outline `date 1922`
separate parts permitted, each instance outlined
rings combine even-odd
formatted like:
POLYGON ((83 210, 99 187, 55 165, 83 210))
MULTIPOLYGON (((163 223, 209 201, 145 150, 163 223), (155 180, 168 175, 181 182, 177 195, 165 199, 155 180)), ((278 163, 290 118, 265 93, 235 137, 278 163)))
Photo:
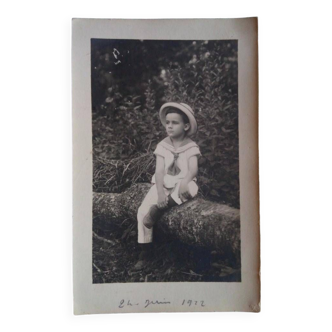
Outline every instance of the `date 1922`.
POLYGON ((188 300, 184 299, 182 303, 182 306, 198 306, 205 307, 204 301, 188 300))

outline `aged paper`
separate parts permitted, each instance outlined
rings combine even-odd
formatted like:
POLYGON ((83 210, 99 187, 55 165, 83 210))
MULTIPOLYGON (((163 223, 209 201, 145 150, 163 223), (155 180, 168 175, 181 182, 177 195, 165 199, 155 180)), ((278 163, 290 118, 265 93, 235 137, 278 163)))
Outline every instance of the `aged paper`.
POLYGON ((73 131, 73 263, 74 285, 74 314, 83 314, 145 312, 236 311, 260 312, 259 203, 258 158, 258 49, 257 18, 237 19, 138 20, 117 20, 73 19, 72 24, 72 97, 73 131), (241 277, 235 282, 148 282, 112 282, 96 283, 93 279, 93 259, 92 255, 93 237, 93 171, 91 71, 91 41, 99 39, 114 40, 160 40, 217 41, 236 40, 238 53, 238 110, 240 209, 241 277))

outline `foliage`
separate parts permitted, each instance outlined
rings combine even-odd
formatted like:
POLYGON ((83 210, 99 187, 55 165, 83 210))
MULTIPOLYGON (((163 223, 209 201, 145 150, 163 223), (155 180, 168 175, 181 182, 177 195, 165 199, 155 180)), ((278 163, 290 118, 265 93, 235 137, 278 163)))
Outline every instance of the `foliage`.
POLYGON ((159 120, 157 112, 155 112, 154 97, 150 82, 145 93, 146 97, 146 105, 142 110, 142 106, 138 100, 138 96, 127 96, 119 106, 116 112, 112 111, 113 107, 113 101, 106 111, 111 115, 105 116, 95 116, 93 120, 94 174, 94 191, 101 192, 120 192, 134 183, 139 182, 150 182, 155 169, 155 160, 152 153, 159 141, 163 138, 164 130, 159 120))
POLYGON ((219 44, 213 51, 202 54, 200 59, 185 66, 168 72, 169 81, 166 93, 168 100, 187 103, 195 109, 198 126, 198 132, 195 139, 200 147, 203 157, 199 159, 200 171, 199 182, 204 195, 213 199, 219 199, 238 205, 238 192, 239 188, 238 175, 239 170, 238 155, 238 115, 237 92, 237 81, 228 78, 229 67, 222 60, 220 46, 219 44))
POLYGON ((139 258, 139 250, 137 242, 136 224, 129 220, 125 219, 120 228, 111 225, 107 226, 96 218, 93 224, 93 283, 156 282, 237 282, 241 281, 241 277, 240 266, 235 264, 229 256, 212 251, 208 249, 187 245, 171 238, 167 238, 158 231, 158 224, 155 228, 153 254, 151 260, 145 269, 138 271, 133 269, 139 258))
POLYGON ((238 134, 237 44, 235 41, 193 42, 184 41, 169 45, 172 52, 168 55, 164 43, 158 42, 163 53, 159 52, 155 43, 141 44, 130 47, 130 53, 144 54, 151 62, 139 62, 139 68, 144 73, 128 82, 124 88, 123 82, 132 75, 132 71, 117 69, 119 77, 113 69, 111 77, 108 71, 111 67, 105 63, 106 54, 110 54, 110 48, 95 47, 92 57, 93 115, 94 181, 94 190, 101 192, 119 192, 136 182, 149 182, 154 171, 154 162, 153 151, 159 141, 165 137, 165 132, 159 120, 158 111, 163 103, 169 101, 185 102, 193 107, 198 124, 198 134, 193 138, 198 144, 202 153, 199 163, 199 175, 198 179, 201 195, 209 199, 239 207, 239 179, 238 134), (148 79, 142 82, 139 78, 148 79), (153 48, 153 52, 148 52, 153 48))

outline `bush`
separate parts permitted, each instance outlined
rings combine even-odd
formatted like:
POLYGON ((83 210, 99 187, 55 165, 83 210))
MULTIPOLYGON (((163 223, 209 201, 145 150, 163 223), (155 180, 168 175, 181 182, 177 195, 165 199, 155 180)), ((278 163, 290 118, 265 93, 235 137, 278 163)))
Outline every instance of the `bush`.
POLYGON ((198 126, 198 132, 195 139, 201 150, 202 156, 199 161, 199 183, 203 195, 213 200, 224 201, 239 207, 239 169, 238 146, 238 113, 237 90, 237 80, 232 79, 229 74, 237 71, 237 57, 222 59, 222 46, 218 45, 213 51, 201 54, 200 59, 187 64, 187 65, 168 72, 168 88, 166 95, 168 100, 187 103, 195 109, 198 126), (232 61, 235 68, 230 68, 232 61), (226 64, 223 60, 227 60, 226 64))
POLYGON ((146 101, 144 109, 139 102, 138 96, 127 96, 122 105, 119 102, 118 112, 109 112, 109 108, 106 112, 109 116, 94 116, 93 121, 94 179, 93 184, 95 192, 120 192, 127 188, 132 184, 138 182, 150 182, 155 170, 155 160, 153 154, 155 148, 158 143, 164 136, 164 129, 159 120, 158 114, 155 110, 154 98, 154 94, 151 87, 151 82, 149 82, 146 92, 146 101))
POLYGON ((94 191, 119 192, 136 182, 149 182, 154 172, 155 162, 152 154, 158 142, 165 138, 165 131, 159 120, 158 112, 162 103, 170 101, 183 102, 193 106, 198 124, 198 133, 193 138, 201 148, 202 156, 199 161, 199 173, 198 180, 201 194, 205 198, 239 207, 239 175, 238 130, 237 45, 234 41, 215 43, 207 50, 207 42, 202 42, 195 48, 196 52, 189 61, 178 62, 169 64, 168 68, 162 69, 161 74, 158 79, 154 76, 145 84, 145 96, 127 93, 124 97, 117 85, 111 82, 105 86, 105 102, 94 111, 93 116, 94 181, 94 191))

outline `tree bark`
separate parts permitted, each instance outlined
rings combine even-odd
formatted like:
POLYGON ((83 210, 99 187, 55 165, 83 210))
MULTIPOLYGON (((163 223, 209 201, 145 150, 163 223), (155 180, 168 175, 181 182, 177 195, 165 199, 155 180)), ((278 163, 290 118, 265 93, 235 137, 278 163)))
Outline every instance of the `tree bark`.
MULTIPOLYGON (((199 198, 196 198, 187 202, 180 206, 168 210, 158 222, 157 227, 166 233, 176 237, 183 242, 188 244, 211 248, 219 252, 231 253, 237 261, 240 259, 240 211, 234 208, 199 198)), ((136 220, 137 211, 140 205, 152 184, 135 184, 122 194, 98 193, 93 193, 93 213, 94 217, 98 217, 104 221, 120 226, 124 218, 130 218, 136 220)))

